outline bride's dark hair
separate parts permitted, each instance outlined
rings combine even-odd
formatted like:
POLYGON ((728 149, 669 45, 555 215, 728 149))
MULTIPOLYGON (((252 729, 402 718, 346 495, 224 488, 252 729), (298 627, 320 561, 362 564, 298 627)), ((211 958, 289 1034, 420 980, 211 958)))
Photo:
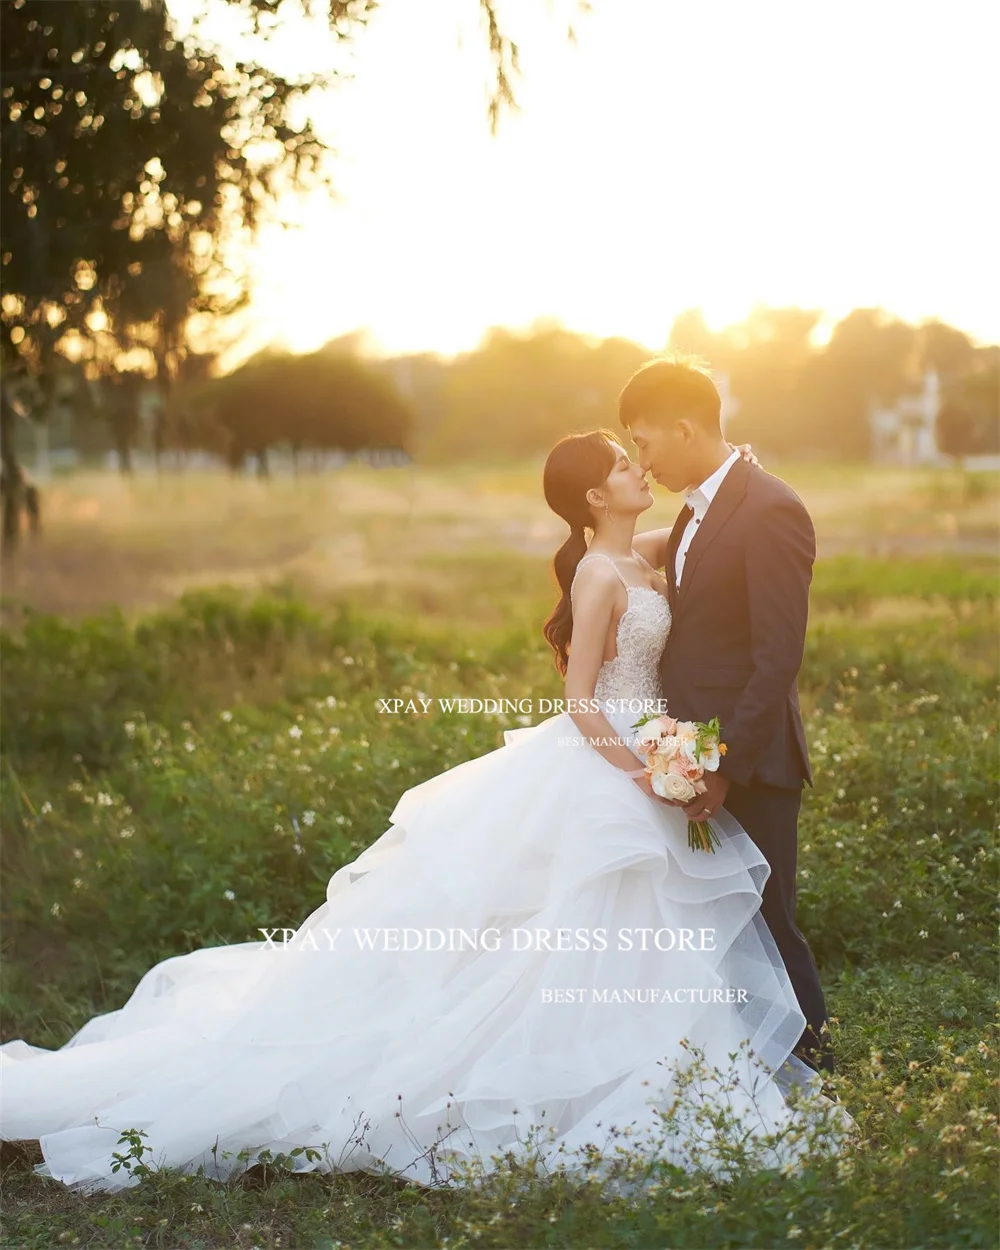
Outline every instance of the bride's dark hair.
POLYGON ((618 435, 610 429, 599 429, 583 434, 570 434, 560 439, 548 455, 543 472, 543 491, 549 507, 570 525, 570 534, 554 556, 553 568, 562 596, 543 626, 544 637, 555 653, 555 664, 561 675, 565 676, 568 662, 568 645, 572 632, 572 612, 570 590, 577 566, 587 550, 585 528, 594 526, 585 493, 590 489, 601 486, 614 466, 616 455, 610 444, 623 445, 618 435))

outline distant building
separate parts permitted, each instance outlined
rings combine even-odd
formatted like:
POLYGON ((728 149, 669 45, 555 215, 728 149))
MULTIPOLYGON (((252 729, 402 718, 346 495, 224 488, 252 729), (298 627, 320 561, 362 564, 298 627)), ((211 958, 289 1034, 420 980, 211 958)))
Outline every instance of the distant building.
POLYGON ((869 414, 872 443, 872 460, 878 463, 906 466, 931 466, 949 464, 949 458, 941 453, 937 446, 935 431, 937 417, 941 401, 940 380, 935 370, 928 370, 924 376, 921 393, 902 396, 891 406, 870 405, 869 414))

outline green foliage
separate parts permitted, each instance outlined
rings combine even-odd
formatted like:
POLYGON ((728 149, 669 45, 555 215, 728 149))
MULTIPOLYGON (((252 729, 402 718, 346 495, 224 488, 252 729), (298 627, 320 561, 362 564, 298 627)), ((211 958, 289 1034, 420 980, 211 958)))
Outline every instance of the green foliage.
POLYGON ((760 306, 741 322, 712 332, 697 309, 678 315, 671 330, 671 346, 704 356, 726 374, 738 405, 727 433, 736 441, 748 440, 766 456, 828 455, 843 461, 867 459, 871 452, 870 405, 889 405, 920 388, 926 371, 934 370, 945 387, 964 397, 944 412, 939 434, 940 449, 952 455, 995 450, 997 347, 976 347, 964 333, 934 319, 913 326, 877 308, 856 308, 834 326, 828 342, 819 346, 813 338, 821 317, 815 310, 760 306))
MULTIPOLYGON (((197 25, 191 38, 181 39, 162 0, 116 6, 101 0, 12 0, 0 11, 0 32, 4 46, 3 137, 5 251, 3 267, 3 339, 31 358, 35 369, 47 363, 58 340, 71 330, 90 342, 94 360, 107 372, 112 362, 109 337, 120 350, 150 343, 160 376, 173 377, 186 346, 185 327, 189 314, 234 306, 217 294, 223 277, 227 291, 243 291, 246 276, 225 263, 222 238, 255 227, 258 211, 290 176, 294 185, 316 175, 322 147, 308 122, 290 119, 304 83, 257 66, 226 62, 197 25), (108 316, 108 328, 96 332, 86 317, 97 306, 108 316)), ((353 6, 352 19, 363 19, 362 4, 353 6)), ((252 11, 254 0, 231 6, 252 11)))
POLYGON ((353 452, 363 448, 389 447, 406 449, 410 445, 413 414, 389 378, 352 355, 326 348, 307 355, 294 356, 274 351, 262 352, 230 375, 203 383, 179 395, 171 408, 169 438, 173 445, 223 452, 232 466, 239 465, 250 450, 258 453, 277 444, 289 444, 294 448, 325 448, 353 452))
MULTIPOLYGON (((838 1093, 860 1126, 861 1142, 844 1159, 816 1159, 795 1175, 749 1170, 723 1182, 665 1167, 645 1172, 645 1190, 631 1196, 555 1175, 539 1182, 524 1166, 504 1167, 471 1190, 426 1193, 381 1176, 327 1175, 305 1156, 264 1159, 229 1185, 144 1168, 141 1134, 118 1143, 121 1164, 141 1179, 134 1189, 81 1202, 30 1175, 31 1153, 16 1148, 4 1177, 7 1237, 20 1246, 48 1246, 67 1230, 90 1245, 232 1245, 234 1233, 258 1246, 508 1245, 982 1247, 995 1245, 996 1073, 994 916, 997 710, 994 587, 980 566, 840 560, 819 564, 801 690, 817 785, 805 795, 800 841, 799 918, 816 954, 832 1012, 838 1093), (914 614, 883 617, 883 602, 912 605, 914 614)), ((202 945, 258 939, 257 924, 297 926, 321 900, 328 876, 381 834, 403 789, 498 745, 517 716, 388 715, 377 708, 381 696, 559 694, 526 599, 505 630, 446 629, 343 609, 326 616, 284 595, 252 600, 211 592, 130 626, 114 615, 71 626, 40 617, 3 645, 5 927, 4 1033, 58 1046, 95 1011, 119 1007, 153 961, 202 945)))
POLYGON ((958 459, 967 456, 996 454, 1000 449, 1000 348, 992 347, 981 353, 975 371, 963 376, 946 391, 936 422, 936 441, 941 451, 958 459))

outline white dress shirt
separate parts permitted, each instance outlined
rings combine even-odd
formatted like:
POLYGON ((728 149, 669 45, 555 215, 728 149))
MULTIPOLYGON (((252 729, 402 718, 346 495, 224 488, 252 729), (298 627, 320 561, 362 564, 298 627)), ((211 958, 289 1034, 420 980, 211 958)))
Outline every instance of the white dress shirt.
POLYGON ((732 466, 741 456, 740 450, 734 450, 726 461, 701 484, 687 493, 686 504, 694 511, 683 532, 675 554, 675 586, 680 587, 683 570, 687 554, 695 535, 723 481, 732 466))

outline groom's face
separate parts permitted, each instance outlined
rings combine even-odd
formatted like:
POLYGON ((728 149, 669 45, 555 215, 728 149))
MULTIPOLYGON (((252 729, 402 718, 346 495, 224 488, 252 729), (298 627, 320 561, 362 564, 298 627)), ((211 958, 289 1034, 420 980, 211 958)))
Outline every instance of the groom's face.
POLYGON ((639 417, 629 428, 642 469, 668 490, 677 494, 691 486, 694 460, 694 440, 690 422, 685 420, 662 422, 654 422, 639 417))

